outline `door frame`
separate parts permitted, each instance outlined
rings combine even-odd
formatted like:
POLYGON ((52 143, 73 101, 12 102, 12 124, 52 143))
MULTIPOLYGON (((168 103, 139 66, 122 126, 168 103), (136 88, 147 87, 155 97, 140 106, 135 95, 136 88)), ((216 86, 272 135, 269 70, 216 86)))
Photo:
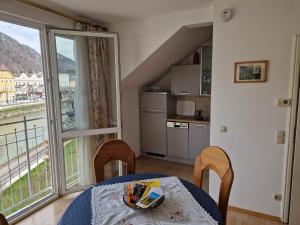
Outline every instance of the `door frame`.
POLYGON ((292 101, 292 105, 289 110, 289 127, 288 138, 287 136, 288 142, 287 149, 285 157, 285 169, 284 173, 285 177, 284 183, 282 212, 281 214, 281 218, 284 223, 289 223, 289 218, 291 203, 291 198, 293 175, 294 157, 296 149, 295 148, 297 120, 300 120, 300 118, 297 118, 299 101, 300 64, 300 34, 298 34, 293 37, 293 42, 291 68, 291 72, 290 89, 289 96, 291 96, 292 101))
MULTIPOLYGON (((48 31, 50 54, 51 76, 54 92, 53 98, 54 104, 54 108, 56 117, 55 124, 56 122, 57 140, 56 138, 57 148, 56 152, 58 159, 58 165, 56 165, 58 169, 57 177, 58 187, 58 193, 62 195, 75 192, 82 191, 86 189, 91 186, 78 187, 70 189, 66 189, 65 164, 64 158, 64 154, 63 139, 66 138, 90 136, 96 135, 116 133, 118 134, 118 138, 121 139, 122 137, 121 112, 121 103, 120 74, 119 51, 119 38, 117 33, 104 32, 96 31, 81 31, 62 29, 49 29, 48 31), (77 35, 94 37, 97 36, 101 37, 112 38, 114 42, 114 54, 115 70, 116 100, 117 122, 117 126, 113 127, 96 129, 90 129, 70 131, 62 131, 61 110, 60 105, 58 68, 56 53, 55 34, 64 35, 77 35)), ((119 173, 122 168, 119 162, 119 173)))
POLYGON ((27 27, 39 30, 40 34, 40 41, 43 70, 44 78, 46 111, 47 115, 47 124, 49 136, 49 151, 51 159, 52 179, 52 185, 53 193, 28 206, 27 208, 20 211, 9 217, 9 222, 13 224, 19 221, 37 211, 46 205, 54 201, 59 198, 58 186, 57 177, 57 173, 58 169, 54 159, 57 157, 56 150, 56 129, 54 121, 55 120, 53 96, 53 89, 51 79, 51 71, 49 53, 48 39, 47 30, 47 26, 44 24, 36 22, 36 21, 20 17, 0 10, 0 20, 5 22, 27 27))

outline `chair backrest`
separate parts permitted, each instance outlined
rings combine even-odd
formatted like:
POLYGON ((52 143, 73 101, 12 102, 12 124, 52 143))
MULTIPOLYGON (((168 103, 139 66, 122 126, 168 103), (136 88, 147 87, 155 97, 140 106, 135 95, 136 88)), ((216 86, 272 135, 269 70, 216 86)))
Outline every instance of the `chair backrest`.
POLYGON ((200 155, 198 155, 195 161, 194 174, 194 181, 196 186, 202 187, 203 177, 203 171, 211 169, 217 173, 221 180, 220 188, 219 199, 218 205, 223 215, 224 223, 226 225, 226 219, 228 204, 231 188, 233 181, 234 177, 234 173, 232 168, 230 159, 224 150, 218 147, 213 146, 205 148, 200 155))
POLYGON ((8 223, 4 215, 0 213, 0 225, 8 225, 8 223))
POLYGON ((102 144, 98 150, 98 151, 94 158, 94 170, 96 178, 96 182, 98 183, 103 181, 104 179, 104 166, 111 161, 120 160, 126 163, 127 165, 127 174, 134 173, 135 173, 135 154, 130 148, 127 143, 121 140, 111 140, 102 144))

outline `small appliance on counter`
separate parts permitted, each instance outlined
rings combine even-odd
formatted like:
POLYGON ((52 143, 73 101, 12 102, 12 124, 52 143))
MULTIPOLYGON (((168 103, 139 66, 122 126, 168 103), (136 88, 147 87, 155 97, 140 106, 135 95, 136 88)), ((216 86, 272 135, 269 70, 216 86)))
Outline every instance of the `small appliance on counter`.
POLYGON ((197 120, 203 120, 202 111, 200 110, 196 110, 198 111, 195 111, 194 119, 197 120))
POLYGON ((176 114, 180 116, 194 116, 195 114, 195 102, 193 101, 179 101, 181 100, 177 101, 176 114))

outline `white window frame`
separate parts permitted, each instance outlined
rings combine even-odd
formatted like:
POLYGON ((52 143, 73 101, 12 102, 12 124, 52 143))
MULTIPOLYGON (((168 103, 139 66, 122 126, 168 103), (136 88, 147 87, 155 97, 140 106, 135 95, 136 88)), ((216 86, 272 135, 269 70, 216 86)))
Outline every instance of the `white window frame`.
POLYGON ((49 34, 50 38, 50 48, 51 62, 52 76, 54 91, 54 97, 56 118, 57 135, 59 167, 59 174, 58 174, 60 178, 59 183, 59 194, 65 194, 84 190, 90 187, 90 186, 72 188, 66 190, 65 164, 64 166, 64 154, 63 139, 68 138, 73 138, 105 134, 117 133, 120 140, 122 136, 121 121, 120 81, 119 51, 118 33, 100 32, 78 31, 70 30, 54 29, 50 29, 49 34), (101 37, 112 38, 114 41, 114 51, 115 73, 116 97, 117 123, 116 127, 96 129, 91 129, 71 131, 62 131, 61 110, 60 105, 58 68, 57 63, 56 51, 55 36, 57 35, 76 35, 80 36, 101 37))
POLYGON ((0 20, 4 22, 10 23, 35 29, 39 30, 40 34, 40 39, 41 51, 43 67, 44 78, 45 92, 45 96, 47 117, 49 145, 49 151, 51 158, 52 179, 52 183, 53 193, 41 199, 34 203, 29 205, 25 208, 15 213, 8 218, 11 223, 15 223, 26 217, 31 214, 40 209, 51 202, 59 198, 59 194, 57 174, 58 170, 57 164, 54 159, 57 158, 57 151, 54 150, 57 149, 56 138, 56 129, 54 121, 55 121, 55 114, 53 100, 53 89, 51 81, 49 54, 48 39, 47 32, 47 28, 45 24, 42 24, 35 21, 23 18, 4 12, 0 10, 0 20))

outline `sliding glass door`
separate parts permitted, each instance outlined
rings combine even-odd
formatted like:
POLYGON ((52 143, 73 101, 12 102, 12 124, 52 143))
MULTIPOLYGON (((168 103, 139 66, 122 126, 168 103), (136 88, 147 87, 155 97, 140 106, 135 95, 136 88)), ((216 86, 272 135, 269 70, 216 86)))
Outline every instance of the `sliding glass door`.
MULTIPOLYGON (((102 143, 108 140, 121 137, 120 99, 119 86, 118 40, 116 34, 96 32, 86 32, 59 30, 50 30, 51 53, 54 87, 54 97, 56 117, 58 143, 59 147, 59 175, 62 192, 72 191, 81 189, 94 183, 93 159, 95 154, 102 143)), ((106 170, 108 176, 116 172, 116 165, 112 164, 106 170)))

